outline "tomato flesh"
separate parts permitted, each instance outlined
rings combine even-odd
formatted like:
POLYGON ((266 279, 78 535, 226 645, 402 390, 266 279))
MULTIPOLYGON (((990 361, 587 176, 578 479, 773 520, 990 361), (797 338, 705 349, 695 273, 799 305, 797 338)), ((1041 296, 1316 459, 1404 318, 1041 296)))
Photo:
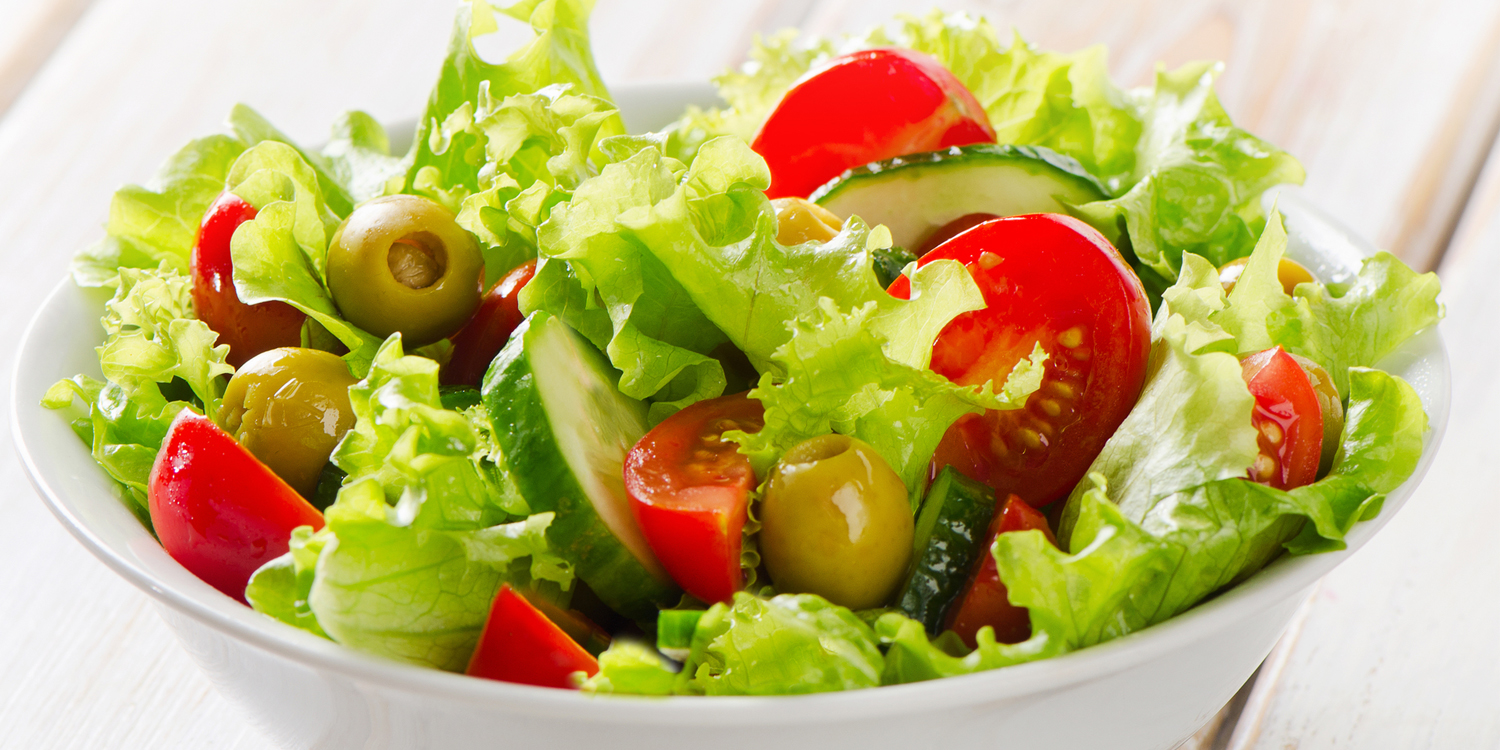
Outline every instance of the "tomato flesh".
POLYGON ((235 229, 256 216, 256 209, 229 191, 224 191, 215 200, 202 219, 197 240, 190 256, 192 295, 197 316, 219 335, 216 343, 230 345, 227 361, 236 368, 255 356, 270 349, 300 345, 304 314, 286 303, 273 301, 250 305, 241 301, 233 285, 232 273, 231 242, 235 229))
POLYGON ((535 274, 536 262, 531 260, 517 267, 496 281, 486 293, 474 315, 464 327, 451 337, 453 348, 451 358, 442 371, 443 385, 479 385, 494 358, 507 342, 511 334, 524 318, 519 308, 519 293, 535 274))
POLYGON ((1306 373, 1293 357, 1278 346, 1250 356, 1242 364, 1242 373, 1255 402, 1251 423, 1256 428, 1259 453, 1248 474, 1252 480, 1279 489, 1290 489, 1312 483, 1316 478, 1322 451, 1323 429, 1321 409, 1312 383, 1306 373))
POLYGON ((741 586, 741 535, 747 518, 748 498, 756 482, 748 457, 738 452, 738 445, 720 438, 730 430, 757 431, 764 425, 763 405, 744 393, 701 401, 674 414, 652 429, 628 452, 624 464, 624 482, 633 513, 647 541, 666 570, 685 591, 706 603, 728 602, 741 586))
MULTIPOLYGON (((1143 286, 1110 243, 1093 228, 1073 218, 1054 214, 1033 214, 985 221, 959 234, 918 259, 919 266, 943 258, 965 263, 983 295, 988 307, 956 317, 936 338, 930 368, 959 384, 1002 383, 1019 360, 1029 356, 1038 342, 1049 355, 1042 384, 1021 409, 964 416, 947 431, 934 456, 933 471, 950 464, 965 475, 996 488, 998 497, 1014 493, 1033 506, 1042 507, 1069 493, 1137 400, 1144 383, 1150 347, 1150 311, 1143 286)), ((910 281, 903 276, 890 285, 892 295, 909 298, 910 281)))
POLYGON ((246 586, 252 574, 263 564, 288 552, 291 530, 304 525, 318 529, 323 526, 323 515, 229 435, 207 418, 185 409, 173 422, 153 466, 148 483, 148 507, 154 529, 167 553, 195 575, 229 596, 244 602, 246 586))
POLYGON ((993 628, 998 642, 1018 643, 1030 637, 1031 629, 1028 611, 1009 602, 1007 589, 1001 581, 994 556, 989 552, 999 534, 1034 529, 1040 530, 1055 547, 1056 541, 1045 516, 1015 495, 1011 495, 996 514, 989 529, 980 564, 964 593, 950 608, 948 629, 952 630, 971 648, 975 648, 978 630, 987 625, 993 628))
POLYGON ((790 89, 757 133, 751 147, 765 159, 772 175, 768 197, 804 197, 848 169, 899 156, 977 143, 993 143, 996 136, 979 102, 940 62, 922 53, 900 49, 871 49, 840 56, 790 89))
POLYGON ((466 671, 468 675, 494 680, 561 689, 578 689, 573 674, 580 672, 590 677, 599 672, 598 661, 530 602, 507 584, 502 584, 466 671))

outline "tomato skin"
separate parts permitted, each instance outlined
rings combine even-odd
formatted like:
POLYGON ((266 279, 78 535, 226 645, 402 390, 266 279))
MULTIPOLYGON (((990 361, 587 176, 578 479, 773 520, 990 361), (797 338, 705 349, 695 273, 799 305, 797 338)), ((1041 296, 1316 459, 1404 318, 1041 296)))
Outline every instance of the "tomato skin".
POLYGON ((847 169, 898 156, 978 143, 993 143, 996 137, 980 104, 955 76, 936 60, 919 52, 901 49, 869 49, 841 56, 795 83, 761 127, 751 147, 766 160, 772 176, 768 197, 805 197, 847 169))
POLYGON ((450 338, 454 346, 450 360, 441 373, 442 385, 479 385, 494 358, 524 318, 519 308, 519 293, 535 274, 536 260, 531 260, 518 266, 496 281, 485 294, 478 308, 468 323, 450 338))
MULTIPOLYGON (((998 497, 1016 493, 1035 508, 1044 506, 1069 493, 1135 403, 1144 384, 1150 348, 1150 311, 1143 286, 1111 244, 1093 228, 1074 218, 1053 214, 1033 214, 989 220, 957 235, 920 258, 919 266, 943 258, 965 263, 989 307, 956 317, 939 335, 933 347, 931 369, 962 385, 1002 382, 1016 362, 1030 355, 1038 342, 1049 355, 1042 384, 1021 409, 965 416, 948 429, 934 456, 933 472, 947 465, 996 489, 998 497)), ((896 297, 909 298, 910 281, 901 276, 888 289, 896 297)))
POLYGON ((1312 483, 1316 478, 1322 453, 1323 417, 1314 387, 1307 374, 1292 356, 1278 346, 1247 357, 1242 364, 1242 373, 1255 403, 1251 422, 1256 428, 1260 454, 1248 473, 1251 479, 1275 488, 1286 490, 1312 483))
POLYGON ((634 515, 649 545, 670 575, 686 592, 707 603, 729 602, 742 583, 740 560, 743 527, 746 521, 749 496, 757 482, 747 457, 739 453, 737 444, 719 439, 726 430, 758 431, 764 424, 763 404, 743 393, 698 402, 670 416, 646 434, 627 454, 624 464, 624 482, 634 515))
POLYGON ((305 315, 286 303, 275 301, 249 305, 241 301, 234 287, 232 277, 231 241, 236 228, 255 217, 257 212, 253 206, 226 190, 217 197, 202 219, 197 240, 190 256, 190 271, 193 284, 192 293, 196 315, 218 334, 217 343, 230 345, 227 361, 236 368, 256 355, 274 348, 299 346, 305 315))
POLYGON ((1045 517, 1014 494, 1010 495, 991 523, 980 565, 964 594, 950 608, 948 628, 953 631, 971 648, 975 648, 978 630, 987 625, 993 627, 997 641, 1004 643, 1018 643, 1030 637, 1031 629, 1028 611, 1009 602, 1007 589, 1000 580, 996 560, 989 552, 999 534, 1034 529, 1042 531, 1049 541, 1056 547, 1056 540, 1045 517))
POLYGON ((994 214, 982 213, 973 213, 959 217, 941 227, 925 240, 915 253, 919 258, 956 236, 980 224, 1000 217, 994 214))
POLYGON ((204 581, 241 602, 250 576, 265 563, 288 552, 291 530, 304 525, 319 529, 325 524, 321 513, 211 420, 186 409, 175 418, 157 456, 148 481, 148 506, 154 529, 169 555, 204 581))
POLYGON ((465 673, 469 675, 494 680, 561 689, 578 689, 569 676, 580 671, 591 677, 600 671, 597 660, 573 640, 558 626, 508 584, 502 584, 465 673))

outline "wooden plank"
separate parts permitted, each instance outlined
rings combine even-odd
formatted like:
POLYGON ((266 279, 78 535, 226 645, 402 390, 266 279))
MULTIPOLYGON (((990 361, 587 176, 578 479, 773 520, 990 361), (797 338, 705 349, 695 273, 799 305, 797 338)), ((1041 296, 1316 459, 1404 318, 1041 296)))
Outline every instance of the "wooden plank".
POLYGON ((0 5, 0 12, 6 20, 0 27, 0 118, 4 114, 92 2, 92 0, 4 0, 0 5))
POLYGON ((1496 142, 1440 272, 1446 286, 1443 296, 1448 315, 1441 328, 1450 347, 1454 409, 1440 452, 1423 485, 1380 535, 1328 577, 1273 690, 1266 689, 1259 721, 1243 723, 1231 747, 1235 750, 1297 748, 1472 748, 1500 746, 1500 642, 1494 637, 1494 624, 1500 617, 1500 550, 1493 538, 1500 519, 1494 488, 1500 480, 1500 442, 1493 437, 1500 406, 1495 373, 1500 365, 1493 324, 1500 311, 1492 282, 1500 272, 1500 141, 1496 142))
MULTIPOLYGON (((1500 25, 1500 6, 1485 0, 1361 3, 1344 0, 1195 0, 1177 3, 1082 0, 1061 5, 1035 0, 1008 2, 957 0, 942 7, 986 15, 1003 34, 1015 27, 1031 42, 1047 49, 1072 50, 1100 42, 1110 47, 1110 71, 1127 86, 1148 83, 1158 60, 1171 67, 1195 59, 1220 59, 1227 67, 1217 86, 1224 105, 1236 122, 1297 155, 1308 169, 1308 196, 1354 229, 1424 268, 1436 265, 1500 115, 1500 78, 1492 74, 1500 25)), ((821 0, 808 16, 807 30, 822 34, 862 31, 899 13, 923 13, 932 5, 924 0, 821 0)))

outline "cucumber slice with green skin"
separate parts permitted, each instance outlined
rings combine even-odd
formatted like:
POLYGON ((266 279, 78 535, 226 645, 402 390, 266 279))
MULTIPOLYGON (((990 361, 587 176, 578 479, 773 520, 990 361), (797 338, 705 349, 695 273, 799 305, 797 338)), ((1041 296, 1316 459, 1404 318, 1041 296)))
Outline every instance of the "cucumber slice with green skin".
POLYGON ((699 623, 705 613, 705 610, 663 610, 658 617, 657 626, 657 649, 667 656, 678 662, 686 661, 691 648, 693 637, 699 623))
POLYGON ((844 219, 855 214, 871 225, 883 224, 890 230, 895 246, 917 249, 937 230, 963 216, 979 213, 1007 216, 1035 213, 1067 213, 1067 205, 1077 205, 1107 198, 1103 186, 1074 159, 1041 147, 983 144, 905 156, 850 170, 817 190, 810 199, 844 219))
POLYGON ((995 512, 995 496, 993 490, 960 474, 950 466, 943 469, 929 489, 915 526, 915 548, 913 567, 898 596, 899 609, 909 617, 922 623, 929 634, 934 637, 943 631, 948 609, 963 592, 984 554, 989 552, 985 545, 988 530, 995 512))
POLYGON ((616 386, 618 375, 598 351, 560 319, 538 312, 521 324, 493 362, 483 381, 482 397, 509 472, 533 512, 553 511, 556 515, 546 533, 553 550, 573 564, 577 575, 612 609, 635 620, 651 620, 660 605, 675 603, 681 593, 651 551, 633 516, 623 484, 622 459, 647 430, 646 405, 620 393, 616 386))

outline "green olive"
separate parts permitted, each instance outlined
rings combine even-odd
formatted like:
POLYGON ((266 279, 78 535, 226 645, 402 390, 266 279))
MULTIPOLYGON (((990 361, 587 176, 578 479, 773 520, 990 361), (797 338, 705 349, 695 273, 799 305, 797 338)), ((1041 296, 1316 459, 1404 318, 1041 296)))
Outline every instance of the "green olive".
POLYGON ((288 347, 268 350, 252 358, 234 374, 226 389, 218 421, 249 451, 303 496, 312 498, 334 447, 355 422, 347 389, 356 382, 341 357, 314 349, 288 347))
POLYGON ((1292 358, 1300 365, 1312 384, 1321 412, 1323 428, 1322 450, 1317 477, 1325 476, 1331 468, 1342 446, 1342 437, 1344 425, 1344 414, 1342 400, 1327 370, 1308 358, 1292 353, 1292 358))
POLYGON ((399 330, 408 349, 435 342, 459 330, 474 313, 481 301, 483 258, 475 242, 447 209, 425 198, 409 195, 389 195, 359 205, 337 229, 330 244, 327 261, 327 285, 344 318, 382 339, 399 330))
POLYGON ((825 243, 838 234, 842 226, 842 220, 825 208, 803 198, 792 197, 773 199, 771 203, 777 212, 778 226, 777 243, 790 246, 813 241, 825 243))
POLYGON ((772 472, 759 513, 762 525, 759 541, 761 555, 778 590, 789 593, 813 593, 854 610, 877 607, 889 600, 902 580, 913 550, 913 521, 905 484, 880 455, 866 443, 841 435, 832 434, 806 440, 787 451, 772 472))

